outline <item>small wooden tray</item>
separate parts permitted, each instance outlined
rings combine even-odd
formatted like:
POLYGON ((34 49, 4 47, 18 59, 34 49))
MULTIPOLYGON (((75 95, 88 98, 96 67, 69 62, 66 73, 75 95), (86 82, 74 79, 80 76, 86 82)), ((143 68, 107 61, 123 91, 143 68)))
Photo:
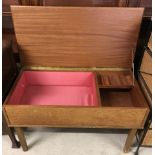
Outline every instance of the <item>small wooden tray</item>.
POLYGON ((97 72, 97 76, 98 80, 99 88, 121 88, 119 89, 132 88, 134 85, 134 79, 132 71, 99 71, 101 72, 97 72))

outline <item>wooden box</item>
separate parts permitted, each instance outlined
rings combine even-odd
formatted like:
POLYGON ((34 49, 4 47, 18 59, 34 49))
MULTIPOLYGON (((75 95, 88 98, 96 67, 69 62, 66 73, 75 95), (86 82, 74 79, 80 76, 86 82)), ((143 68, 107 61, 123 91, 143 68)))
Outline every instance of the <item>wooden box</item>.
MULTIPOLYGON (((11 7, 16 36, 20 52, 21 61, 23 65, 23 69, 7 99, 3 107, 9 127, 16 127, 19 132, 19 127, 36 127, 40 126, 49 127, 79 127, 83 128, 87 127, 98 128, 120 128, 133 129, 129 135, 125 148, 126 152, 134 132, 138 129, 143 128, 149 109, 146 101, 142 93, 138 84, 134 78, 133 69, 134 48, 135 49, 143 13, 143 9, 131 8, 127 9, 123 8, 64 7, 24 7, 15 6, 11 7)), ((21 140, 24 146, 25 143, 21 140)), ((17 132, 21 136, 21 133, 17 132)))

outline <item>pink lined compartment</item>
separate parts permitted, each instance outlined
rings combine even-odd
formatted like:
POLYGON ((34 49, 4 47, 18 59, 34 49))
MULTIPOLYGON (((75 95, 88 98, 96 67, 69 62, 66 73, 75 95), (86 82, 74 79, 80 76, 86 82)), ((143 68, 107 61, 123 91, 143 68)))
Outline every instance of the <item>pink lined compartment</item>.
POLYGON ((24 71, 21 76, 16 86, 14 91, 9 100, 8 103, 14 105, 52 105, 71 106, 98 106, 96 91, 95 75, 91 72, 59 72, 39 71, 24 71))

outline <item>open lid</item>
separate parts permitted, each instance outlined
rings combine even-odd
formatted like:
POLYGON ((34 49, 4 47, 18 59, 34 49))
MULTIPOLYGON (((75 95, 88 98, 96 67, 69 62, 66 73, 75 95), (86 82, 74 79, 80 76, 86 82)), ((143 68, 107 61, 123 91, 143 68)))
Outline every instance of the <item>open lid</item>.
POLYGON ((11 6, 15 31, 18 44, 20 51, 21 61, 24 66, 40 66, 63 67, 90 67, 119 68, 131 68, 133 59, 133 51, 136 47, 141 21, 143 13, 143 8, 116 8, 94 7, 61 7, 19 6, 11 6))

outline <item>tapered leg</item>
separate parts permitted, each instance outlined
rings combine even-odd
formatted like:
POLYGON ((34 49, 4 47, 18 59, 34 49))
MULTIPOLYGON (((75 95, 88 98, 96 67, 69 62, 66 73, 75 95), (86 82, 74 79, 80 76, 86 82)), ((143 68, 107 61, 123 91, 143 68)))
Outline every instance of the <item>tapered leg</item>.
POLYGON ((7 131, 10 138, 12 142, 12 148, 20 148, 20 144, 16 139, 15 137, 13 128, 11 128, 7 127, 7 131))
POLYGON ((2 122, 3 130, 5 131, 4 134, 8 134, 12 143, 12 148, 20 148, 20 144, 16 139, 14 133, 14 129, 9 127, 8 126, 5 119, 3 112, 2 115, 2 119, 3 117, 2 122))
POLYGON ((126 141, 123 151, 124 149, 125 154, 126 153, 130 151, 130 148, 134 138, 137 131, 137 129, 131 129, 126 140, 126 141))
POLYGON ((28 148, 24 134, 23 129, 20 127, 16 127, 15 129, 19 140, 22 147, 23 151, 27 151, 28 149, 28 148))

